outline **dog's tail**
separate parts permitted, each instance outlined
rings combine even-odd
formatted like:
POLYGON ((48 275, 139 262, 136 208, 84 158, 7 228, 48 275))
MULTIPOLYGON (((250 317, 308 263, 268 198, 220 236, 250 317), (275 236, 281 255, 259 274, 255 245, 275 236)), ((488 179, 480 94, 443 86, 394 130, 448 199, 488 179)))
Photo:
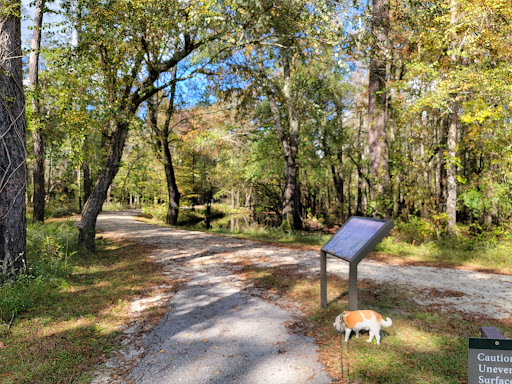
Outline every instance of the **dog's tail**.
POLYGON ((384 327, 390 327, 392 324, 392 320, 388 317, 387 316, 386 320, 381 320, 381 326, 384 327))

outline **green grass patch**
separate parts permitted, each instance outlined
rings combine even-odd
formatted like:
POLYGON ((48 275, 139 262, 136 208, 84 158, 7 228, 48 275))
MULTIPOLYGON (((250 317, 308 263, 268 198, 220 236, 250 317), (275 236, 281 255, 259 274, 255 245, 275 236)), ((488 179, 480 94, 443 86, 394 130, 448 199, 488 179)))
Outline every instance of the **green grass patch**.
MULTIPOLYGON (((90 372, 109 355, 122 328, 133 320, 128 310, 130 302, 136 297, 148 297, 159 293, 153 287, 164 283, 157 266, 145 257, 150 249, 131 244, 100 243, 98 253, 88 253, 76 247, 76 232, 70 223, 38 225, 29 229, 28 272, 15 281, 7 282, 0 286, 0 340, 2 347, 0 351, 0 383, 81 383, 90 382, 90 372)), ((142 316, 150 316, 153 321, 161 315, 161 309, 156 308, 142 316)))
POLYGON ((485 271, 492 272, 512 274, 512 239, 505 237, 499 240, 491 239, 492 240, 459 237, 452 240, 448 239, 436 241, 431 241, 420 244, 412 244, 399 240, 395 235, 384 239, 376 248, 376 252, 385 259, 390 259, 395 258, 399 261, 420 264, 437 266, 458 267, 463 267, 485 271))
POLYGON ((247 266, 242 269, 242 274, 253 281, 256 286, 285 295, 288 299, 301 306, 305 315, 299 322, 307 334, 315 338, 319 347, 322 362, 332 377, 340 382, 349 382, 376 384, 413 384, 436 383, 440 384, 463 383, 467 381, 468 337, 479 337, 481 326, 497 326, 505 337, 512 336, 512 324, 488 319, 476 319, 472 316, 455 312, 444 312, 436 308, 417 305, 413 300, 413 293, 385 284, 379 284, 367 281, 359 281, 359 307, 376 310, 384 316, 390 316, 393 321, 392 327, 381 330, 381 345, 376 345, 375 340, 367 344, 368 334, 361 334, 360 338, 351 337, 348 343, 340 342, 340 335, 332 325, 336 316, 348 308, 348 298, 347 293, 348 281, 334 276, 329 278, 329 305, 325 310, 319 307, 320 285, 318 280, 307 279, 291 269, 267 268, 256 268, 252 266, 247 266), (344 381, 341 378, 341 353, 343 353, 344 371, 344 381))

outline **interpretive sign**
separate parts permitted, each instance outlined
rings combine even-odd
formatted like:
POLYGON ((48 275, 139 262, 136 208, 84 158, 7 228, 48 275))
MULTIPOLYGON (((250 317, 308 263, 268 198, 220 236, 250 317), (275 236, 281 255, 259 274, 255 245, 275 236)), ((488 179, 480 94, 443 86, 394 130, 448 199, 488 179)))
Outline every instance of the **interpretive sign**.
POLYGON ((384 220, 352 216, 321 249, 325 252, 343 259, 349 262, 353 262, 357 263, 363 259, 389 232, 395 226, 391 220, 384 220))
POLYGON ((345 260, 349 262, 350 267, 349 272, 349 310, 357 310, 357 264, 372 251, 375 246, 385 237, 394 226, 392 220, 384 220, 352 216, 321 249, 321 307, 327 307, 327 266, 326 255, 330 254, 345 260))
POLYGON ((512 384, 512 340, 508 339, 469 338, 468 375, 468 384, 512 384))

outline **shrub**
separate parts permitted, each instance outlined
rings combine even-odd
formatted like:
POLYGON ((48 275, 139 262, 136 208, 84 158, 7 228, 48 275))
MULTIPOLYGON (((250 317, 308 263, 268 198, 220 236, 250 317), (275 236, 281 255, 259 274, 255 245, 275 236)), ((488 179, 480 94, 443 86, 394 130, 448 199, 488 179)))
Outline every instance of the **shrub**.
POLYGON ((433 240, 435 233, 435 227, 429 221, 413 216, 406 222, 398 223, 397 227, 399 234, 398 236, 400 240, 410 243, 420 244, 428 241, 433 240))
POLYGON ((167 204, 158 204, 154 205, 146 205, 142 207, 142 214, 145 215, 149 216, 158 220, 161 221, 165 222, 167 214, 168 206, 167 204))
POLYGON ((78 250, 78 232, 71 221, 62 223, 45 224, 39 223, 29 224, 27 230, 27 267, 25 272, 8 281, 0 282, 0 320, 7 321, 19 313, 27 310, 35 304, 46 301, 52 289, 66 284, 67 278, 71 271, 68 261, 78 250))

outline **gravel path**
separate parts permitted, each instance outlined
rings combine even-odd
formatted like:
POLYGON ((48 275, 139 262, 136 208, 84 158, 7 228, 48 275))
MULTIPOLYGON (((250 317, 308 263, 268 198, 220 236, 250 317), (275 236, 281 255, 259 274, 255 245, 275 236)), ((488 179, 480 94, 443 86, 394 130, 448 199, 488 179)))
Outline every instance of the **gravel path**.
MULTIPOLYGON (((102 213, 97 224, 107 235, 127 238, 157 247, 151 256, 162 264, 170 279, 186 279, 187 283, 170 299, 168 312, 159 324, 144 340, 142 346, 124 352, 139 362, 130 375, 133 383, 274 383, 331 383, 317 360, 316 347, 311 339, 290 331, 286 326, 299 313, 298 309, 285 309, 256 297, 254 289, 247 289, 247 283, 232 273, 243 262, 251 261, 254 265, 277 266, 297 265, 312 277, 319 277, 319 253, 272 246, 260 243, 171 228, 157 227, 134 220, 134 211, 102 213)), ((402 286, 415 293, 415 301, 425 305, 436 305, 445 310, 455 310, 480 316, 502 319, 512 318, 512 276, 501 275, 443 268, 393 265, 363 260, 358 267, 358 278, 402 286)), ((348 278, 348 263, 335 258, 328 258, 327 272, 348 278)), ((105 377, 97 379, 97 383, 112 382, 105 377)))
MULTIPOLYGON (((247 283, 229 271, 241 267, 229 264, 244 257, 244 251, 249 251, 260 244, 201 233, 153 226, 133 220, 133 212, 114 212, 100 214, 98 225, 106 236, 126 238, 157 247, 150 256, 163 264, 164 272, 171 279, 186 279, 186 284, 170 299, 168 312, 157 326, 143 341, 143 345, 133 346, 126 342, 127 348, 123 350, 124 360, 139 361, 125 381, 132 383, 163 384, 185 383, 192 384, 212 383, 263 384, 332 383, 331 379, 324 371, 318 359, 314 340, 289 329, 286 324, 292 324, 299 313, 297 308, 292 312, 258 297, 256 289, 247 289, 247 283)), ((112 370, 97 377, 94 383, 112 383, 117 382, 113 375, 118 369, 119 360, 109 363, 112 370)), ((137 333, 135 325, 124 332, 132 334, 137 333)))

